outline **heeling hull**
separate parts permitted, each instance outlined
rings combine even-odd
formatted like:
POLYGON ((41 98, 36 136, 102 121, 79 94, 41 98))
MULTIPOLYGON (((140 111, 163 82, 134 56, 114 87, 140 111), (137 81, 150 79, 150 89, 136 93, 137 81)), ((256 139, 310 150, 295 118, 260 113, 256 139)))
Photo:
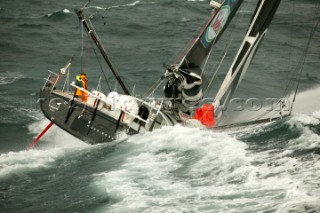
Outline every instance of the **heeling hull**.
MULTIPOLYGON (((40 107, 43 113, 48 119, 61 128, 81 140, 91 144, 101 143, 108 142, 115 140, 117 131, 123 129, 123 125, 111 117, 105 115, 97 110, 94 116, 94 108, 87 106, 80 102, 76 101, 72 101, 66 97, 57 95, 48 91, 40 91, 40 107)), ((131 135, 138 132, 130 131, 131 135)))
POLYGON ((151 131, 162 126, 167 125, 171 126, 175 125, 176 121, 169 113, 156 113, 156 109, 147 103, 143 103, 144 106, 148 107, 150 111, 149 120, 151 120, 150 125, 148 124, 143 125, 138 119, 129 124, 123 124, 120 120, 121 115, 115 118, 99 110, 95 110, 95 108, 76 100, 72 101, 73 94, 50 92, 50 88, 46 88, 40 91, 40 107, 43 113, 48 119, 61 128, 81 140, 90 144, 110 142, 115 140, 119 131, 126 131, 127 134, 131 135, 148 131, 151 131), (151 118, 156 115, 154 120, 151 118))

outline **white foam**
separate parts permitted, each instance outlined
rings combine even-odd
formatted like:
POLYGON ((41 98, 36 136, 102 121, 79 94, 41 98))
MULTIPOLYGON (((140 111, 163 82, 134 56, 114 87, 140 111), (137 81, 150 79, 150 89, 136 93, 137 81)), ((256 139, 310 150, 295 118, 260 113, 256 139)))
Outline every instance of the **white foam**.
POLYGON ((106 8, 101 7, 97 6, 90 6, 87 8, 94 8, 100 10, 106 10, 114 8, 125 7, 131 7, 135 6, 140 3, 140 1, 136 1, 128 4, 120 5, 116 5, 106 8))
POLYGON ((63 9, 63 12, 67 14, 70 13, 71 13, 69 9, 63 9))
POLYGON ((315 201, 319 199, 319 189, 312 186, 319 184, 320 160, 316 158, 308 164, 296 158, 290 157, 294 150, 289 149, 282 152, 271 150, 260 152, 248 151, 248 145, 227 134, 194 128, 187 128, 180 126, 168 127, 149 133, 133 136, 127 139, 130 150, 123 158, 124 162, 118 167, 111 171, 94 174, 94 183, 99 191, 115 198, 118 202, 106 207, 103 211, 124 212, 148 211, 153 212, 176 212, 189 211, 200 212, 206 209, 215 212, 228 212, 234 208, 244 212, 248 211, 259 212, 265 210, 281 210, 300 205, 316 205, 315 201))
POLYGON ((310 90, 298 93, 296 99, 295 104, 294 102, 293 112, 297 113, 310 114, 318 110, 320 110, 320 100, 319 96, 320 92, 320 87, 316 87, 311 89, 310 90))
POLYGON ((63 150, 54 149, 53 150, 49 150, 45 151, 35 150, 15 152, 10 152, 5 154, 1 154, 0 157, 0 177, 1 177, 12 174, 21 174, 37 169, 42 169, 48 167, 50 167, 52 162, 60 155, 63 154, 63 150))
MULTIPOLYGON (((110 195, 115 195, 120 201, 107 210, 118 211, 137 211, 138 209, 149 208, 152 203, 156 206, 163 206, 163 208, 159 207, 162 211, 181 211, 184 205, 179 205, 182 199, 188 199, 188 197, 201 197, 203 192, 207 188, 213 191, 215 187, 211 185, 214 181, 222 183, 225 178, 223 174, 229 173, 228 171, 244 166, 247 170, 251 158, 246 156, 246 145, 232 137, 223 133, 215 133, 205 130, 177 126, 173 127, 169 127, 149 133, 135 136, 128 138, 127 143, 134 145, 136 148, 120 167, 110 172, 106 172, 95 175, 95 182, 99 189, 104 190, 110 195), (181 175, 192 179, 186 180, 174 177, 173 173, 178 173, 179 170, 183 170, 181 175), (217 179, 206 178, 210 173, 213 177, 220 172, 217 179), (186 166, 186 162, 190 163, 190 167, 186 166), (201 186, 195 187, 191 185, 197 184, 201 186), (203 188, 202 184, 210 185, 203 188)), ((192 209, 192 201, 187 207, 192 209)), ((151 210, 157 211, 157 207, 151 210)))
POLYGON ((313 111, 312 116, 313 116, 318 119, 320 119, 320 110, 318 110, 314 112, 313 111))
POLYGON ((311 130, 309 126, 310 125, 320 125, 320 119, 314 116, 313 115, 318 116, 318 112, 316 112, 312 115, 308 115, 300 114, 292 116, 287 122, 290 126, 291 129, 297 128, 301 133, 300 137, 297 138, 289 141, 289 145, 288 149, 295 150, 301 150, 319 148, 320 146, 320 136, 316 133, 311 130))
MULTIPOLYGON (((66 132, 55 125, 53 125, 46 133, 41 139, 38 143, 39 145, 41 142, 41 149, 63 148, 67 148, 82 147, 89 146, 89 145, 66 132)), ((40 134, 45 127, 50 123, 50 121, 46 119, 41 119, 43 120, 37 121, 29 125, 28 128, 31 133, 35 134, 35 137, 40 134)))
POLYGON ((17 110, 19 113, 23 113, 23 115, 28 117, 36 121, 40 121, 44 117, 42 113, 40 113, 42 112, 36 109, 24 108, 19 108, 17 110))
POLYGON ((97 6, 91 6, 88 8, 94 8, 100 10, 105 10, 109 8, 105 8, 97 6))
POLYGON ((61 9, 63 10, 58 10, 53 13, 51 13, 47 14, 47 17, 50 17, 55 14, 59 13, 63 12, 62 13, 66 14, 70 14, 72 12, 68 9, 61 9))
MULTIPOLYGON (((53 126, 48 131, 37 144, 42 145, 27 151, 14 152, 10 152, 5 154, 0 154, 0 177, 12 174, 23 174, 27 172, 45 168, 50 167, 57 157, 64 154, 68 148, 83 147, 90 146, 77 139, 65 132, 61 130, 57 127, 53 126)), ((43 119, 33 123, 28 126, 30 133, 33 133, 37 135, 48 125, 49 121, 47 119, 43 119)))
POLYGON ((134 2, 129 4, 123 5, 126 6, 134 6, 140 3, 140 1, 136 1, 134 2))
POLYGON ((294 126, 298 127, 302 127, 304 125, 316 125, 320 124, 320 121, 316 117, 304 114, 294 114, 287 123, 292 127, 290 128, 294 128, 294 126))
POLYGON ((20 79, 25 77, 22 73, 18 72, 11 72, 7 71, 3 73, 0 73, 0 85, 4 85, 11 84, 20 79))

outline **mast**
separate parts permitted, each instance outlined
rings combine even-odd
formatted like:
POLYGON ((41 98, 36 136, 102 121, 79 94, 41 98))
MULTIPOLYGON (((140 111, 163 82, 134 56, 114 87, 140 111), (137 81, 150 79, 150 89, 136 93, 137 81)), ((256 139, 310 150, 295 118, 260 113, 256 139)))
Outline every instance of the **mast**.
POLYGON ((99 39, 97 34, 93 27, 92 23, 90 22, 91 21, 86 19, 83 13, 83 11, 85 7, 89 2, 83 7, 76 11, 76 13, 83 25, 94 42, 105 60, 122 89, 126 95, 130 95, 130 93, 129 91, 122 80, 116 68, 115 68, 108 55, 107 52, 101 43, 100 39, 99 39))
POLYGON ((249 26, 249 28, 242 44, 219 90, 216 96, 216 101, 219 101, 222 107, 226 108, 230 99, 243 78, 255 54, 269 27, 272 20, 281 1, 282 0, 260 0, 257 6, 249 26))

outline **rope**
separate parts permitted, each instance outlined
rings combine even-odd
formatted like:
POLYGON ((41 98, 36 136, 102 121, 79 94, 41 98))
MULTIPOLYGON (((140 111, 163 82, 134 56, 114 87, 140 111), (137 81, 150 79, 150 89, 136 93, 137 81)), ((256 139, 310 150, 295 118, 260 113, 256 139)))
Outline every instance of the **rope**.
POLYGON ((161 84, 163 82, 164 78, 161 77, 158 81, 154 83, 150 89, 143 95, 143 97, 147 96, 148 98, 154 94, 154 93, 158 88, 161 84))
POLYGON ((305 63, 307 57, 307 53, 309 49, 311 41, 315 33, 317 27, 318 27, 320 20, 320 16, 319 16, 316 23, 311 32, 309 38, 307 45, 305 49, 304 54, 302 58, 301 66, 300 71, 298 76, 298 80, 297 87, 296 87, 294 95, 293 100, 291 107, 290 113, 292 112, 293 106, 294 101, 295 103, 296 96, 300 83, 301 76, 305 63))
POLYGON ((80 20, 79 23, 81 26, 81 54, 80 52, 81 60, 81 72, 83 69, 83 55, 84 41, 84 34, 83 25, 80 20))
MULTIPOLYGON (((316 29, 319 24, 320 20, 320 16, 319 15, 317 22, 314 27, 313 27, 309 36, 308 41, 306 47, 303 52, 303 53, 300 58, 298 64, 294 70, 294 73, 297 73, 296 76, 295 80, 298 81, 297 85, 294 90, 294 96, 293 94, 292 104, 290 105, 290 109, 289 114, 291 114, 293 109, 293 103, 295 102, 302 75, 303 68, 307 57, 307 53, 309 49, 311 41, 315 33, 316 29)), ((289 98, 291 94, 292 89, 294 86, 294 81, 293 79, 288 82, 283 94, 282 98, 279 98, 277 104, 284 104, 280 107, 282 108, 287 105, 282 101, 288 99, 289 101, 289 98)), ((260 115, 255 118, 257 120, 268 114, 274 113, 271 115, 273 115, 279 112, 270 111, 264 113, 260 115)), ((291 43, 292 41, 292 32, 290 37, 291 43)), ((293 8, 295 8, 295 4, 293 1, 293 8)), ((290 52, 290 61, 291 59, 291 50, 290 52)), ((293 14, 292 20, 294 20, 294 16, 293 14)), ((319 7, 320 3, 318 6, 319 7)))
POLYGON ((226 50, 229 49, 230 46, 227 46, 224 51, 224 55, 223 55, 217 68, 210 81, 208 87, 207 85, 207 89, 205 91, 205 96, 206 96, 208 92, 209 92, 213 82, 223 62, 225 57, 226 56, 228 51, 226 50))
MULTIPOLYGON (((106 81, 107 86, 110 92, 112 91, 109 84, 107 77, 104 71, 98 56, 94 47, 92 40, 89 38, 90 39, 90 43, 94 53, 98 62, 100 69, 100 70, 104 77, 106 81)), ((88 37, 90 37, 89 34, 88 37)))
POLYGON ((84 73, 86 71, 88 71, 88 65, 90 54, 90 46, 91 38, 89 38, 89 40, 87 44, 87 51, 86 62, 84 67, 84 71, 83 69, 84 73))

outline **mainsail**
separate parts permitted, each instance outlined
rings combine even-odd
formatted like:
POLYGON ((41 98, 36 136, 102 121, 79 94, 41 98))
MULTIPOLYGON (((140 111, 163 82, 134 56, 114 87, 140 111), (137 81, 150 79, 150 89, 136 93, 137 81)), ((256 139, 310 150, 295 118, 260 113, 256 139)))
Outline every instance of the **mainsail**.
POLYGON ((244 76, 261 42, 267 31, 270 24, 281 1, 282 0, 260 0, 257 6, 249 26, 247 33, 243 42, 223 82, 216 96, 216 101, 219 101, 222 107, 226 108, 230 99, 244 76))
POLYGON ((197 104, 203 96, 202 90, 203 86, 203 78, 202 74, 203 64, 209 55, 213 45, 216 43, 228 25, 243 1, 244 0, 225 0, 221 5, 209 19, 205 26, 188 50, 180 57, 176 63, 167 68, 165 75, 168 79, 168 82, 165 88, 166 97, 175 98, 181 98, 181 104, 178 108, 186 113, 189 108, 197 104))

